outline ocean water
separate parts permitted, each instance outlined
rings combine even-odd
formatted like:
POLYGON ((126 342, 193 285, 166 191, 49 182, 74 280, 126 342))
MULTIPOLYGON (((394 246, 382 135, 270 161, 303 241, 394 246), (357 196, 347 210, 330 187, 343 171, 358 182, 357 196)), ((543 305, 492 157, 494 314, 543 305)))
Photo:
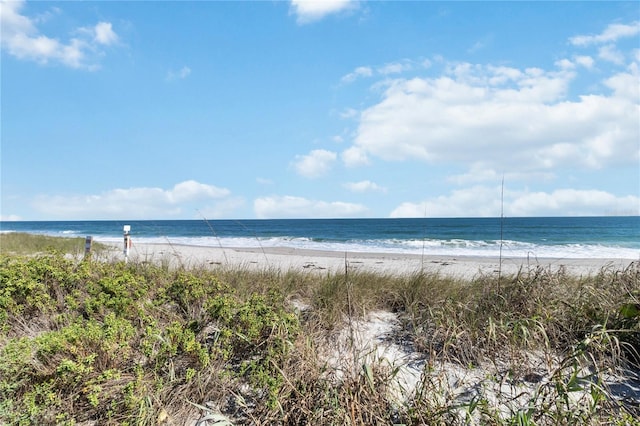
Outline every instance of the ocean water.
POLYGON ((604 258, 640 260, 640 216, 606 217, 490 218, 453 218, 377 219, 305 219, 247 220, 68 221, 0 222, 0 232, 25 232, 58 236, 81 237, 92 235, 95 241, 123 242, 123 225, 130 225, 132 242, 179 244, 220 247, 286 247, 349 252, 373 252, 463 256, 498 256, 501 248, 503 257, 574 258, 604 258))

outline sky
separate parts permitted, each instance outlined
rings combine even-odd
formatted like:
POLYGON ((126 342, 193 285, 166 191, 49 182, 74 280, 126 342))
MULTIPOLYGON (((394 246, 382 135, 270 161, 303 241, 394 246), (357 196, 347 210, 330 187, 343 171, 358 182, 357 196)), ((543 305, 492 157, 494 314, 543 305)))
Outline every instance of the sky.
POLYGON ((450 217, 640 215, 640 2, 493 2, 325 1, 181 2, 163 1, 73 2, 0 0, 1 36, 1 125, 0 220, 210 219, 388 217, 450 217))

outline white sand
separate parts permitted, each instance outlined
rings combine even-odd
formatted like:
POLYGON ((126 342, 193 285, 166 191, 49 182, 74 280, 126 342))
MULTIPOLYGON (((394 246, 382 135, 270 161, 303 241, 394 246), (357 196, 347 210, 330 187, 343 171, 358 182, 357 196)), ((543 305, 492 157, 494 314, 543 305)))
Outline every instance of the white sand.
MULTIPOLYGON (((479 413, 475 411, 470 422, 465 406, 475 399, 484 400, 504 419, 512 418, 515 413, 527 410, 532 400, 540 402, 545 391, 555 392, 554 374, 559 373, 569 378, 574 372, 570 365, 561 369, 561 355, 540 351, 527 351, 509 352, 510 358, 504 358, 504 354, 498 354, 492 359, 486 359, 475 367, 467 367, 445 360, 430 359, 427 355, 412 351, 411 346, 398 344, 397 333, 402 332, 398 314, 381 311, 376 311, 345 325, 331 341, 325 353, 321 354, 337 379, 353 374, 361 374, 363 365, 382 367, 394 372, 389 383, 389 396, 392 401, 402 403, 410 400, 422 383, 427 383, 439 390, 428 397, 445 403, 445 396, 461 406, 455 411, 461 424, 482 424, 479 413), (512 371, 527 371, 537 378, 527 380, 512 371)), ((622 369, 615 372, 603 372, 602 377, 605 382, 599 385, 612 400, 636 406, 640 401, 640 371, 622 369)), ((588 408, 593 403, 588 380, 581 382, 582 388, 571 391, 567 402, 574 411, 588 408)), ((592 377, 594 372, 583 366, 580 375, 585 378, 592 377)))
MULTIPOLYGON (((133 261, 167 262, 175 266, 208 266, 212 267, 241 266, 262 270, 269 269, 342 273, 347 266, 350 271, 362 271, 395 274, 415 273, 422 271, 460 278, 471 278, 480 274, 515 274, 521 268, 526 271, 540 266, 553 272, 563 267, 570 274, 580 276, 595 274, 604 267, 619 269, 625 268, 634 260, 626 259, 603 259, 503 258, 501 267, 498 258, 487 257, 445 256, 426 256, 391 253, 348 253, 280 247, 276 248, 228 248, 193 246, 169 244, 134 244, 130 251, 129 259, 133 261)), ((116 249, 121 250, 120 245, 116 249)))

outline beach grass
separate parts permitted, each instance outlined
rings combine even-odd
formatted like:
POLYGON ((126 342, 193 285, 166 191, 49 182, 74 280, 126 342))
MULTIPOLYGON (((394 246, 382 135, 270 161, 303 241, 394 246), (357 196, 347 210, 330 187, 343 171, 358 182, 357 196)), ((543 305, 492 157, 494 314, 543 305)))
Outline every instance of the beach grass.
POLYGON ((396 275, 352 271, 317 273, 236 267, 168 267, 167 263, 82 260, 35 249, 40 254, 22 255, 2 249, 0 262, 0 424, 183 424, 380 425, 466 424, 524 425, 533 424, 638 424, 638 402, 613 398, 607 384, 610 377, 638 370, 640 344, 640 267, 636 262, 624 269, 603 268, 598 274, 578 277, 536 266, 511 276, 480 275, 468 281, 424 272, 396 275), (376 312, 391 313, 399 322, 393 334, 384 336, 419 359, 419 379, 403 398, 397 398, 397 383, 402 367, 378 361, 371 348, 358 346, 357 330, 376 312), (482 375, 475 392, 457 392, 449 377, 453 370, 482 375), (506 387, 518 390, 516 394, 502 395, 481 390, 506 387), (346 344, 347 352, 339 352, 339 345, 346 344), (531 362, 534 355, 544 366, 531 362))
MULTIPOLYGON (((85 239, 80 237, 73 237, 65 238, 17 232, 10 232, 6 233, 0 233, 0 252, 4 253, 25 254, 30 254, 43 253, 49 251, 55 251, 75 255, 80 255, 84 253, 85 249, 85 239)), ((100 243, 94 242, 92 245, 92 252, 100 254, 110 250, 112 248, 100 243)))

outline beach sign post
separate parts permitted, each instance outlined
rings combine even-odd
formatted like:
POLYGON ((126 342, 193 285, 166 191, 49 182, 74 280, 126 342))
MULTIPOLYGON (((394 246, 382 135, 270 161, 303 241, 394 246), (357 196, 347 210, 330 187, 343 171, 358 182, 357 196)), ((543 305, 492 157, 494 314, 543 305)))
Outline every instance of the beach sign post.
POLYGON ((92 236, 86 236, 85 243, 85 251, 84 256, 86 257, 90 256, 91 252, 92 242, 92 236))
POLYGON ((129 225, 124 225, 123 229, 124 235, 124 254, 125 262, 129 261, 128 260, 129 252, 131 245, 131 238, 130 234, 131 226, 129 225))

